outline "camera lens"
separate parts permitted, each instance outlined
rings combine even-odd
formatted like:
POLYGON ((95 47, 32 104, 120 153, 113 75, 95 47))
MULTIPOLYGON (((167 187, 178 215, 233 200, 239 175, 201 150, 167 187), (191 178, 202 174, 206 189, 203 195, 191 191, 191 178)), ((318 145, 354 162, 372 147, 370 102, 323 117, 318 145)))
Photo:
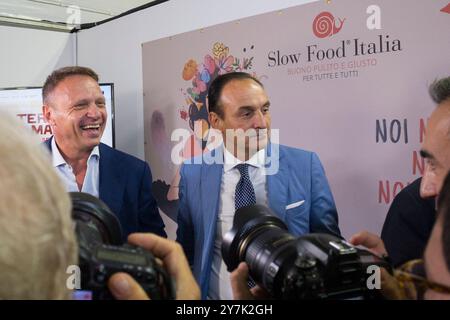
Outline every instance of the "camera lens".
POLYGON ((222 252, 223 258, 230 272, 234 270, 240 262, 244 261, 248 264, 251 276, 256 282, 261 284, 270 291, 277 291, 274 285, 281 266, 295 258, 296 247, 294 237, 288 233, 286 225, 272 213, 270 209, 264 206, 258 205, 243 207, 236 211, 232 229, 223 237, 222 252))
POLYGON ((245 261, 249 268, 250 277, 276 299, 367 299, 378 298, 379 292, 369 290, 366 284, 368 277, 367 268, 375 266, 391 268, 382 259, 365 250, 357 249, 342 239, 330 234, 312 233, 303 235, 297 238, 288 233, 286 225, 272 213, 269 208, 259 205, 255 205, 242 208, 236 211, 232 229, 224 236, 222 246, 222 256, 230 272, 234 270, 240 262, 245 261))
POLYGON ((72 216, 76 224, 76 232, 79 244, 96 244, 100 243, 114 245, 122 245, 122 232, 120 224, 117 218, 103 202, 97 198, 89 194, 80 192, 69 192, 72 202, 72 216))

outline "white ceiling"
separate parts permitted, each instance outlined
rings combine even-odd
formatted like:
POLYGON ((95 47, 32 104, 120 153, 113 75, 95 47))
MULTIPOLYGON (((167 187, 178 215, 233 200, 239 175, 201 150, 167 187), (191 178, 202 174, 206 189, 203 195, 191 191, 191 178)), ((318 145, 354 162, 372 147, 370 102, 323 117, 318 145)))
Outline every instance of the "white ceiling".
POLYGON ((0 0, 0 24, 15 25, 26 27, 43 27, 61 29, 60 31, 68 30, 72 29, 75 25, 98 22, 121 14, 135 8, 149 3, 156 2, 156 0, 0 0))

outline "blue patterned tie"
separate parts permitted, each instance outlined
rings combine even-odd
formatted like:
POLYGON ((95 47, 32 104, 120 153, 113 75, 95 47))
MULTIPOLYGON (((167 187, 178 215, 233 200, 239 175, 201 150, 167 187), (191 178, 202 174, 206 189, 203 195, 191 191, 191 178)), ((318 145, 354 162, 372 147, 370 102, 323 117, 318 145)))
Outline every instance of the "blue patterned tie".
MULTIPOLYGON (((243 207, 256 204, 256 200, 254 188, 252 183, 250 180, 248 169, 249 165, 247 164, 240 164, 235 167, 239 170, 241 177, 236 187, 235 192, 235 211, 243 207)), ((253 288, 255 285, 255 283, 250 276, 247 282, 249 288, 253 288)))
POLYGON ((235 167, 239 170, 241 176, 235 190, 235 211, 243 207, 251 205, 256 204, 256 200, 255 193, 252 183, 250 180, 248 169, 249 165, 247 164, 240 164, 235 167))

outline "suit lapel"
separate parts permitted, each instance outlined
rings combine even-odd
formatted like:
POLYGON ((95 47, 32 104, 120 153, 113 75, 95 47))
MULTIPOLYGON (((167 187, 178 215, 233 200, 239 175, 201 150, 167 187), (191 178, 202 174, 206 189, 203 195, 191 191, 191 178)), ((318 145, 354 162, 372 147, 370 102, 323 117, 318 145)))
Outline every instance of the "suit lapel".
POLYGON ((275 165, 274 161, 278 161, 278 170, 275 174, 267 176, 268 202, 271 209, 282 219, 284 219, 288 197, 289 175, 289 169, 287 164, 284 158, 284 154, 279 145, 275 145, 269 144, 267 149, 266 164, 266 168, 275 165), (272 163, 268 163, 269 159, 272 163))
POLYGON ((120 164, 114 162, 113 152, 106 146, 100 143, 99 150, 100 154, 99 171, 100 176, 99 179, 99 196, 101 200, 105 202, 112 211, 118 216, 122 208, 123 200, 124 182, 121 176, 120 164))
MULTIPOLYGON (((99 198, 108 205, 109 208, 118 216, 122 207, 123 201, 123 195, 124 187, 123 180, 121 177, 120 164, 114 162, 113 150, 101 143, 99 146, 100 157, 99 168, 99 198)), ((44 145, 52 152, 52 147, 51 142, 54 138, 53 136, 44 142, 44 145)))
POLYGON ((46 147, 47 147, 51 154, 52 151, 52 147, 51 145, 52 139, 55 137, 51 136, 50 138, 43 142, 46 147))

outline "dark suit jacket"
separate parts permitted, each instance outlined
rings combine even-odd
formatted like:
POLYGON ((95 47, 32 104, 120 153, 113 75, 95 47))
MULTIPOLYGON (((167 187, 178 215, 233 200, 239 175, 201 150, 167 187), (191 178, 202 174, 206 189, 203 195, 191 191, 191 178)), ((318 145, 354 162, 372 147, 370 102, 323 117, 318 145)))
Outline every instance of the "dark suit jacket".
MULTIPOLYGON (((151 185, 152 183, 152 177, 150 169, 147 163, 123 152, 114 149, 102 143, 99 146, 100 159, 99 164, 99 197, 112 211, 117 217, 121 224, 123 235, 123 240, 126 241, 128 234, 135 232, 151 232, 165 237, 167 236, 164 230, 164 224, 158 210, 156 202, 152 195, 151 185)), ((51 152, 51 138, 44 142, 51 152)))
POLYGON ((422 199, 419 192, 420 188, 421 178, 419 178, 405 188, 395 197, 387 214, 383 227, 381 237, 385 243, 386 249, 393 263, 396 267, 410 260, 422 258, 425 247, 436 219, 435 203, 434 199, 422 199))

